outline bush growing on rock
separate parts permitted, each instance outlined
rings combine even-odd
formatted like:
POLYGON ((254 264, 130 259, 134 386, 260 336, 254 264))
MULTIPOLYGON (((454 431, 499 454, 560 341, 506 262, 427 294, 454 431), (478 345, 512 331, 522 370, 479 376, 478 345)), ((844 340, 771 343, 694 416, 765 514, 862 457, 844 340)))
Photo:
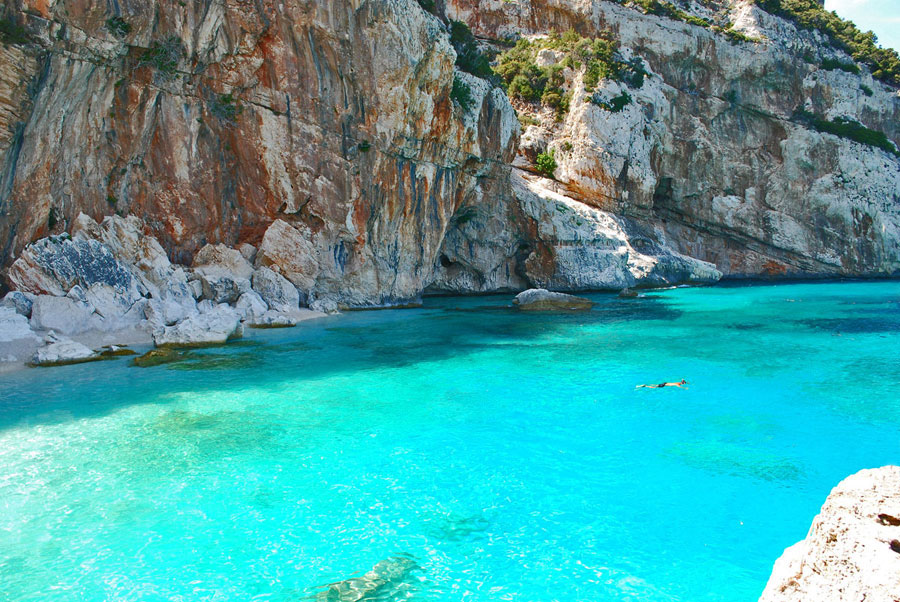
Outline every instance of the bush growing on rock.
POLYGON ((454 76, 451 92, 451 99, 459 105, 465 113, 467 112, 473 103, 473 99, 469 85, 458 76, 454 76))
POLYGON ((479 49, 476 39, 467 25, 459 21, 450 21, 450 40, 457 54, 456 65, 459 69, 477 77, 494 81, 494 73, 490 63, 490 59, 479 49))
POLYGON ((183 49, 181 41, 177 36, 172 36, 163 40, 157 40, 152 42, 149 48, 145 49, 138 58, 137 63, 139 67, 148 66, 154 68, 157 72, 166 77, 171 77, 175 72, 179 62, 183 54, 183 49))
POLYGON ((571 30, 561 34, 554 33, 546 38, 535 40, 520 39, 515 46, 500 55, 495 68, 511 98, 529 102, 538 102, 554 110, 559 120, 568 112, 570 97, 563 88, 565 82, 564 69, 583 70, 582 80, 586 92, 592 93, 603 79, 622 81, 628 85, 637 88, 641 87, 647 74, 642 61, 638 56, 626 61, 619 56, 618 43, 611 37, 586 38, 571 30), (544 49, 553 50, 563 56, 556 64, 541 66, 537 64, 537 55, 544 49))
POLYGON ((535 169, 541 174, 551 179, 555 177, 555 171, 557 167, 557 163, 555 159, 555 153, 552 149, 547 152, 538 154, 535 161, 535 169))
POLYGON ((836 117, 830 121, 820 116, 799 108, 793 116, 796 120, 820 132, 827 133, 879 148, 900 158, 900 151, 887 137, 883 132, 870 129, 854 120, 843 117, 836 117))
POLYGON ((107 19, 105 25, 107 30, 116 37, 123 38, 129 34, 132 30, 132 26, 122 18, 118 16, 107 19))
POLYGON ((900 85, 900 56, 895 49, 877 47, 877 38, 873 32, 862 33, 852 22, 840 18, 837 14, 826 10, 822 4, 816 0, 754 0, 763 10, 794 22, 801 29, 818 30, 827 36, 833 46, 850 54, 856 61, 866 64, 870 69, 874 77, 890 84, 900 85))

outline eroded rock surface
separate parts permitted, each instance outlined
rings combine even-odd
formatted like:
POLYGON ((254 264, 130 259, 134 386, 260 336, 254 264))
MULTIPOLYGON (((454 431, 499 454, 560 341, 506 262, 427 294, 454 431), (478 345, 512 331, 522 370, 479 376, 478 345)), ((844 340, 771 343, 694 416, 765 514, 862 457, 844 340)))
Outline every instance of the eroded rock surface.
POLYGON ((760 602, 895 602, 900 596, 900 466, 888 466, 877 469, 864 470, 844 480, 831 492, 813 523, 806 539, 790 547, 776 563, 760 602))
POLYGON ((543 289, 529 289, 518 294, 512 302, 520 309, 527 311, 573 311, 588 310, 593 306, 593 302, 588 299, 563 293, 550 291, 543 289))

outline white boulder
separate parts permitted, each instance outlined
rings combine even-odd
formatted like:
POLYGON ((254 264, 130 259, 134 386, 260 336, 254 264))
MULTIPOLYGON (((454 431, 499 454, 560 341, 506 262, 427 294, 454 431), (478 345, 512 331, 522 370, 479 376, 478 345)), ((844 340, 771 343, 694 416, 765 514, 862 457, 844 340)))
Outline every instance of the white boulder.
POLYGON ((24 339, 38 339, 37 335, 32 331, 27 318, 9 307, 0 307, 0 342, 6 342, 24 339))
POLYGON ((175 324, 156 331, 153 335, 154 342, 158 347, 169 346, 198 346, 220 344, 224 343, 233 338, 239 338, 242 334, 240 316, 234 309, 227 305, 221 304, 212 308, 204 307, 205 311, 175 324))
POLYGON ((95 309, 89 304, 80 300, 69 297, 61 297, 49 295, 38 295, 33 302, 31 325, 34 330, 52 330, 67 334, 76 334, 90 330, 97 325, 92 318, 95 309))
POLYGON ((252 287, 271 309, 282 312, 292 311, 298 308, 301 300, 300 293, 294 285, 281 275, 266 267, 262 267, 254 272, 252 279, 252 287))
POLYGON ((201 272, 207 268, 213 268, 232 274, 240 279, 249 279, 253 272, 253 267, 240 251, 231 248, 223 244, 207 244, 194 256, 193 265, 196 271, 201 272))
POLYGON ((264 315, 269 309, 267 305, 257 292, 251 290, 242 294, 235 305, 235 309, 242 319, 251 321, 264 315))
POLYGON ((0 302, 0 308, 10 308, 27 318, 31 316, 32 306, 35 295, 18 291, 10 291, 0 302))
POLYGON ((101 355, 82 344, 57 334, 51 330, 45 338, 45 345, 39 348, 32 357, 31 364, 35 366, 52 366, 86 362, 101 359, 101 355))

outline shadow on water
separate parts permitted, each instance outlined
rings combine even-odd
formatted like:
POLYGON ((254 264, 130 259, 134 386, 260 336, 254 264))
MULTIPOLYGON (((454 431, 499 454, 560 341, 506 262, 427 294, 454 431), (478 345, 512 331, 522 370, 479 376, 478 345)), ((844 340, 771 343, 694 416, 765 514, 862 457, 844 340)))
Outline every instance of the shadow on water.
POLYGON ((610 295, 593 295, 596 305, 592 311, 572 313, 522 312, 509 305, 508 297, 497 297, 494 303, 484 297, 427 299, 425 308, 372 312, 354 312, 280 331, 251 331, 246 338, 221 347, 185 351, 178 360, 147 368, 132 367, 128 361, 113 361, 98 365, 80 365, 38 370, 32 369, 3 376, 6 381, 0 397, 0 431, 22 423, 51 423, 101 415, 127 405, 164 402, 167 395, 255 387, 275 387, 287 380, 314 379, 364 370, 395 369, 477 353, 504 345, 504 349, 519 346, 526 350, 539 343, 553 346, 553 335, 586 327, 645 320, 676 320, 682 313, 667 306, 667 300, 651 297, 623 301, 610 295), (105 394, 89 398, 78 394, 80 390, 97 390, 97 379, 103 379, 105 394))

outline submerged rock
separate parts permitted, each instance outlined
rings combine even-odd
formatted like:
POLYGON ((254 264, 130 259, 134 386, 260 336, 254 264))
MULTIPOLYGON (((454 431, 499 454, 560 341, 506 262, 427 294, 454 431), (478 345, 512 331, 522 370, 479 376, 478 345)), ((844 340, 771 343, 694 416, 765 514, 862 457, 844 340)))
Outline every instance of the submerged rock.
POLYGON ((545 311, 565 311, 588 310, 593 306, 593 302, 588 299, 567 294, 549 291, 545 289, 530 289, 517 295, 513 302, 520 310, 545 311))
POLYGON ((221 304, 173 325, 154 332, 153 337, 154 342, 158 347, 171 346, 197 346, 221 344, 233 338, 239 338, 242 334, 240 316, 234 309, 227 305, 221 304))
POLYGON ((315 598, 316 602, 357 602, 365 600, 387 600, 398 599, 399 595, 407 594, 415 586, 414 577, 414 572, 421 569, 412 558, 398 556, 381 561, 363 576, 349 579, 329 585, 326 590, 317 594, 315 598))
POLYGON ((41 367, 74 364, 100 360, 102 356, 84 345, 50 331, 45 338, 45 345, 37 350, 31 359, 31 365, 41 367))
POLYGON ((151 350, 140 356, 132 360, 132 365, 138 367, 147 368, 184 360, 185 358, 189 356, 189 352, 182 350, 171 348, 161 348, 151 350))
POLYGON ((776 564, 759 602, 856 602, 862 600, 869 602, 894 602, 900 593, 900 543, 895 544, 900 536, 900 484, 900 466, 888 466, 877 469, 864 470, 847 478, 832 490, 805 539, 787 549, 776 564))

